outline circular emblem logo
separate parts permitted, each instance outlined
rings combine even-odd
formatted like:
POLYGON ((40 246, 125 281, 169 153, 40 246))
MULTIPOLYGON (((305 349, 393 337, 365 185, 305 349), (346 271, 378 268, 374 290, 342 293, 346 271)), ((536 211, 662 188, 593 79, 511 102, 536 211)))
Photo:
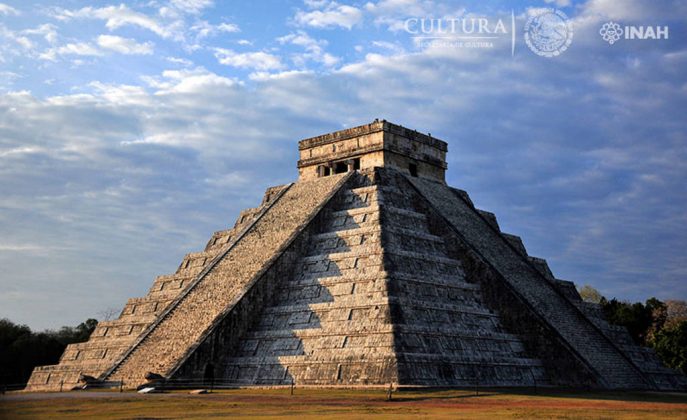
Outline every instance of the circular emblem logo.
POLYGON ((607 23, 603 24, 599 32, 603 39, 605 41, 612 45, 621 38, 623 34, 623 30, 619 24, 611 21, 607 23))
POLYGON ((553 9, 544 9, 529 17, 526 23, 524 33, 526 43, 533 52, 544 57, 551 57, 558 56, 570 46, 573 38, 573 27, 566 14, 559 10, 553 9))

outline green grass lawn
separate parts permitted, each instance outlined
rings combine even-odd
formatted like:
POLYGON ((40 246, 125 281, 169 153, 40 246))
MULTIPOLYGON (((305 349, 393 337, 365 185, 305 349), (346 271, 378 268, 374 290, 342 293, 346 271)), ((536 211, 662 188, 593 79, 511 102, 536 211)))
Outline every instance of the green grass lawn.
POLYGON ((387 401, 385 390, 305 389, 297 389, 292 397, 288 389, 258 389, 224 390, 202 395, 191 395, 186 392, 141 395, 131 392, 78 392, 47 394, 10 394, 0 397, 0 419, 16 419, 71 418, 78 419, 108 418, 123 419, 146 419, 252 417, 340 418, 344 417, 405 418, 468 418, 472 419, 533 418, 561 419, 600 418, 644 419, 657 418, 687 418, 687 394, 631 393, 613 393, 546 391, 539 394, 501 391, 481 391, 479 396, 470 391, 434 391, 402 390, 394 393, 392 401, 387 401))

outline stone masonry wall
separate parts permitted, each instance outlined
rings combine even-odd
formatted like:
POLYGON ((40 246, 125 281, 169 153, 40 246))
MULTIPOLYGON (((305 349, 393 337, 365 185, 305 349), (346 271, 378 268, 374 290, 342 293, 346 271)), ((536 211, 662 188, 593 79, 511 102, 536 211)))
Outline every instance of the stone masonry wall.
POLYGON ((645 388, 653 386, 619 348, 614 344, 573 305, 541 274, 530 264, 468 204, 444 185, 415 178, 407 178, 414 186, 453 226, 463 239, 483 260, 487 261, 534 313, 547 322, 563 342, 594 372, 597 379, 602 385, 611 388, 645 388))
POLYGON ((305 223, 308 219, 340 184, 343 176, 334 176, 316 180, 294 184, 248 229, 245 235, 225 254, 189 289, 173 303, 170 310, 162 315, 145 334, 106 375, 105 380, 124 380, 128 384, 138 384, 144 382, 144 376, 148 371, 166 375, 175 368, 177 363, 201 340, 219 316, 238 302, 243 295, 245 288, 286 243, 297 229, 305 223))

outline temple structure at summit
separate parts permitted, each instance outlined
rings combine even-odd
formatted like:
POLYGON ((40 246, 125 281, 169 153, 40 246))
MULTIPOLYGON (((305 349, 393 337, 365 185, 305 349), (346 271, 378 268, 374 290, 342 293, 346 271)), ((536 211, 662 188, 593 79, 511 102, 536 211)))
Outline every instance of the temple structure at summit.
POLYGON ((661 364, 652 350, 635 345, 625 329, 607 323, 599 306, 582 301, 573 283, 555 278, 544 259, 529 255, 519 237, 500 230, 495 214, 476 208, 466 192, 445 184, 447 142, 385 121, 376 122, 299 141, 298 181, 268 189, 258 207, 242 211, 234 226, 214 233, 203 251, 186 254, 175 273, 156 277, 147 295, 129 300, 116 320, 100 322, 87 342, 69 345, 57 365, 35 368, 27 390, 52 390, 122 383, 129 389, 154 381, 156 387, 207 382, 229 385, 302 384, 315 385, 363 385, 390 384, 433 386, 582 387, 605 389, 686 389, 686 378, 661 364))

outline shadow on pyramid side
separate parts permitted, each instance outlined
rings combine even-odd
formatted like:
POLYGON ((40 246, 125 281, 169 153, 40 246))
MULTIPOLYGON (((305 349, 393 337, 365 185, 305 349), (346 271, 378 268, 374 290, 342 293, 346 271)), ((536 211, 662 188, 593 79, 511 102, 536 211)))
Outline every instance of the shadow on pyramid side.
POLYGON ((117 321, 101 322, 87 342, 68 346, 58 365, 38 367, 33 373, 26 390, 70 389, 81 385, 104 386, 122 383, 128 388, 140 386, 155 376, 159 385, 184 387, 210 383, 226 386, 271 385, 380 385, 389 384, 460 387, 566 387, 679 390, 687 388, 687 378, 660 364, 652 350, 634 345, 626 330, 607 324, 598 305, 583 302, 572 283, 555 279, 544 260, 529 256, 519 237, 501 232, 494 214, 476 209, 465 192, 444 184, 446 142, 384 121, 300 141, 299 182, 269 189, 260 207, 242 212, 234 228, 215 233, 202 253, 188 254, 174 275, 158 277, 146 298, 130 299, 117 321))

